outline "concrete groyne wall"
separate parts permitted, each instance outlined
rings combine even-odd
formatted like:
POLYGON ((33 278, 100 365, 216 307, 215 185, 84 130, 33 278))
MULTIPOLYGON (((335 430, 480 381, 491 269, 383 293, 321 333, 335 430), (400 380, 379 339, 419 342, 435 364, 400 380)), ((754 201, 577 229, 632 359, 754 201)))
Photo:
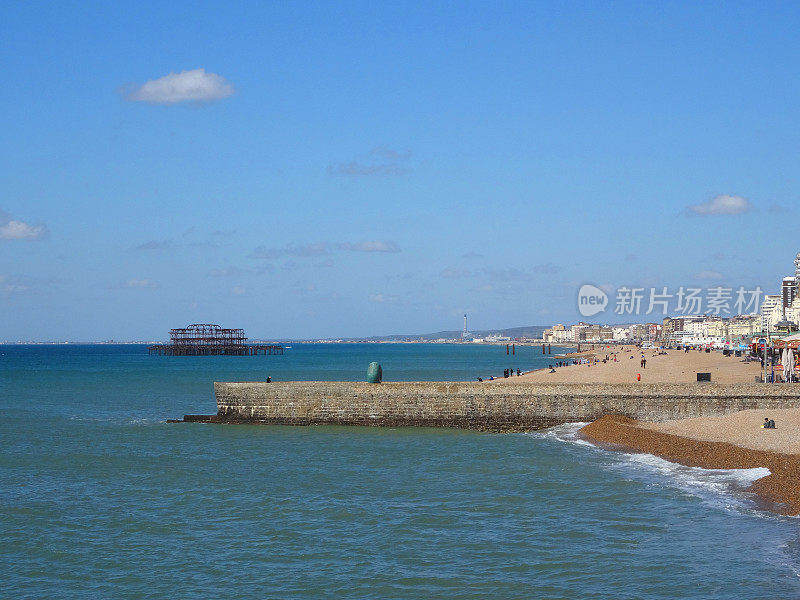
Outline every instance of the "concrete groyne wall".
POLYGON ((252 423, 294 425, 329 425, 454 427, 494 431, 518 431, 544 428, 567 422, 592 421, 608 414, 619 414, 640 420, 656 421, 711 415, 721 415, 745 409, 766 409, 800 407, 800 386, 760 384, 575 384, 410 382, 373 384, 348 382, 234 383, 218 382, 214 384, 218 411, 216 415, 204 418, 187 416, 185 420, 201 420, 226 423, 252 423))

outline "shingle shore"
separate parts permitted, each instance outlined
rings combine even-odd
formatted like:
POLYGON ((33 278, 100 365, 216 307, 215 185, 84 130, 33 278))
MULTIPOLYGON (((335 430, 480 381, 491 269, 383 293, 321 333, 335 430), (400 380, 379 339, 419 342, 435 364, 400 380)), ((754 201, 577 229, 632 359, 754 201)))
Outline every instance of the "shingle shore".
POLYGON ((719 469, 767 467, 771 474, 754 482, 749 489, 765 500, 776 505, 776 512, 793 515, 800 514, 800 456, 796 455, 744 448, 725 442, 713 442, 697 440, 653 430, 630 418, 617 415, 607 415, 580 429, 580 435, 590 442, 616 449, 632 450, 652 454, 673 462, 688 466, 719 469))

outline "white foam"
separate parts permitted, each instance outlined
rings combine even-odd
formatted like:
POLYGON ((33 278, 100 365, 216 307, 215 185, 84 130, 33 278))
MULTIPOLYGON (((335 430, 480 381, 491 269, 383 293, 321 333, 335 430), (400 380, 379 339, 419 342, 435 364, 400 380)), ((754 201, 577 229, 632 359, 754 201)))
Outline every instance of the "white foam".
POLYGON ((571 443, 593 447, 595 446, 579 437, 578 431, 589 423, 583 422, 574 422, 572 423, 567 423, 552 427, 542 431, 530 432, 529 435, 556 440, 562 442, 571 443))
MULTIPOLYGON (((628 477, 632 475, 639 480, 643 478, 657 485, 672 485, 684 492, 700 498, 714 505, 730 508, 732 503, 737 508, 741 508, 742 491, 755 481, 771 474, 769 469, 762 467, 743 469, 709 469, 681 465, 650 454, 613 451, 606 454, 611 460, 601 466, 617 472, 623 472, 623 476, 628 477)), ((566 423, 532 435, 575 445, 593 448, 605 452, 595 445, 579 437, 578 432, 587 423, 566 423)))
POLYGON ((676 488, 684 493, 698 498, 709 505, 726 510, 753 513, 752 494, 745 493, 746 488, 755 481, 769 475, 769 469, 761 467, 746 469, 707 469, 699 467, 691 467, 671 462, 651 454, 634 454, 621 452, 617 455, 622 459, 607 467, 613 470, 625 472, 624 476, 659 486, 664 485, 676 488))
POLYGON ((718 491, 725 491, 732 486, 741 489, 745 488, 757 480, 770 475, 769 469, 761 467, 745 469, 707 469, 699 467, 691 467, 672 462, 650 454, 633 454, 623 453, 629 462, 657 474, 668 476, 675 479, 681 487, 702 488, 718 491))

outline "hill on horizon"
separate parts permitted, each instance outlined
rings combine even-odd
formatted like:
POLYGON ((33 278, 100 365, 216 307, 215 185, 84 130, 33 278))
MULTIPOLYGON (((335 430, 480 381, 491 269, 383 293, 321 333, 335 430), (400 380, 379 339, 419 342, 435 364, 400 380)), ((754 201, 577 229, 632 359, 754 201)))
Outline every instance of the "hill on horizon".
MULTIPOLYGON (((346 338, 340 339, 353 340, 384 341, 400 341, 408 339, 423 339, 428 340, 461 338, 461 330, 445 330, 431 333, 402 335, 396 334, 380 336, 370 336, 346 338)), ((494 334, 515 338, 521 337, 540 338, 543 332, 548 326, 533 325, 529 326, 516 327, 501 329, 490 329, 471 331, 470 333, 476 337, 483 337, 494 334)))

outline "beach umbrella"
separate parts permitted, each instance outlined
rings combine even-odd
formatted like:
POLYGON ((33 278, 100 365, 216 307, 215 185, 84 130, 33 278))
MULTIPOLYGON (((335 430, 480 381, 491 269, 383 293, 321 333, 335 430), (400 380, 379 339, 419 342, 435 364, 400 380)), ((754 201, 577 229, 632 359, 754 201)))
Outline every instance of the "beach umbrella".
POLYGON ((789 352, 788 348, 784 348, 781 354, 781 360, 783 368, 784 378, 785 382, 788 378, 789 364, 788 365, 789 356, 789 352))
POLYGON ((784 348, 780 351, 779 355, 779 359, 782 369, 784 375, 785 377, 786 371, 786 349, 784 348))

